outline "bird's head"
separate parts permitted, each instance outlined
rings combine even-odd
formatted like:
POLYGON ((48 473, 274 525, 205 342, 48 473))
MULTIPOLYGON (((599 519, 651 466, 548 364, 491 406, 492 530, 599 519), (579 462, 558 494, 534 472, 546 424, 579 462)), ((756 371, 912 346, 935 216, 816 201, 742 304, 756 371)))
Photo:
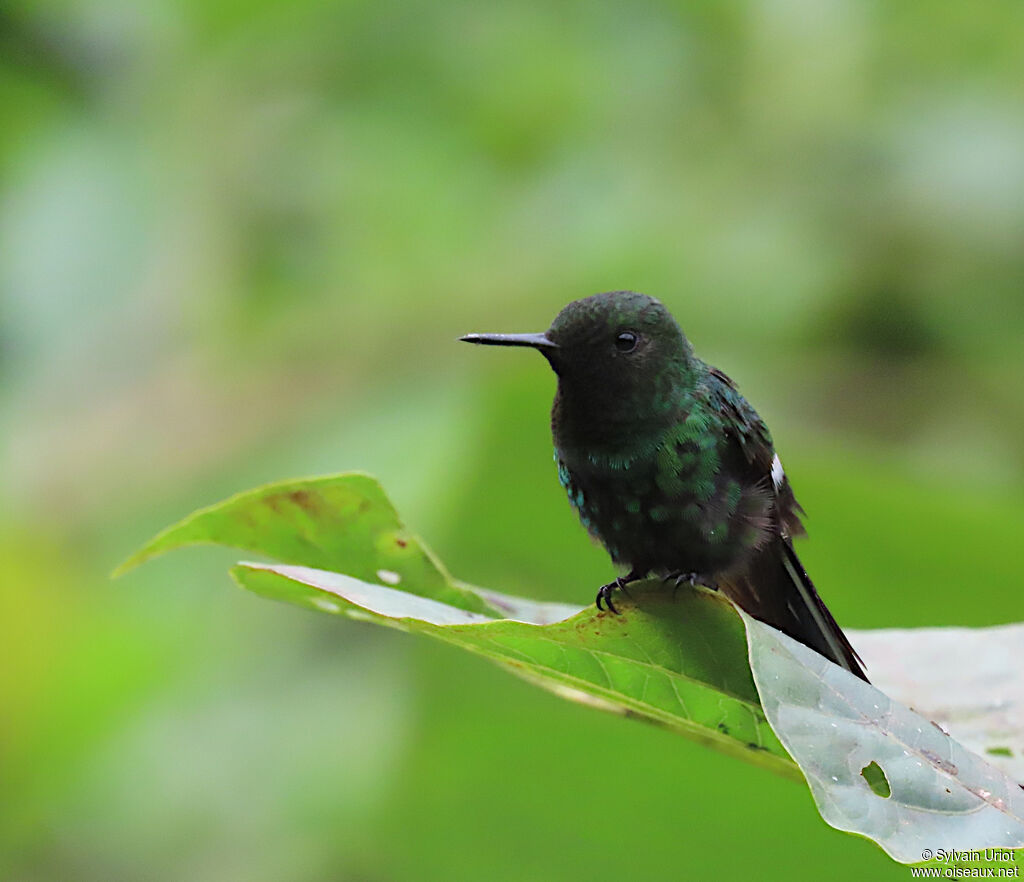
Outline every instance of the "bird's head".
POLYGON ((556 317, 545 336, 556 345, 553 367, 558 371, 570 374, 577 371, 618 383, 622 377, 641 375, 664 364, 690 356, 690 347, 674 318, 658 299, 630 291, 615 291, 595 295, 569 303, 556 317))
POLYGON ((470 334, 460 339, 477 344, 523 346, 535 348, 545 356, 559 378, 559 388, 563 406, 589 414, 591 418, 618 421, 649 418, 662 413, 670 406, 673 386, 689 374, 693 358, 692 349, 672 315, 657 299, 631 291, 614 291, 595 295, 572 302, 562 309, 546 332, 531 334, 470 334))

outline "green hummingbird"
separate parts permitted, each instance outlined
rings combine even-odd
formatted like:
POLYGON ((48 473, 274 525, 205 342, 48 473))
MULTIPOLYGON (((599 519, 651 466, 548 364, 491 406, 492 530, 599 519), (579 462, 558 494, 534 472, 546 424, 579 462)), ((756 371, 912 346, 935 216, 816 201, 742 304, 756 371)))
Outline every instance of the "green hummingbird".
POLYGON ((559 479, 583 525, 627 573, 598 589, 596 606, 614 613, 613 592, 652 573, 665 579, 716 588, 755 618, 765 621, 866 681, 858 656, 824 604, 794 550, 792 538, 804 534, 801 512, 765 425, 728 376, 700 359, 672 315, 658 299, 630 291, 612 291, 573 301, 560 312, 546 332, 526 334, 468 334, 460 340, 478 344, 533 347, 545 356, 558 378, 551 420, 559 479))

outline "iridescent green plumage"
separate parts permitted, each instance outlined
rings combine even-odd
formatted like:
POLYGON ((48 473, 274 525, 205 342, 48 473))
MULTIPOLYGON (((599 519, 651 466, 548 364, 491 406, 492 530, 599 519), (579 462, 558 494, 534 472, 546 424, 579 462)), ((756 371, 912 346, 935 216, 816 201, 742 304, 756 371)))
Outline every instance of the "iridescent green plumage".
POLYGON ((698 581, 720 589, 752 615, 768 622, 863 677, 856 655, 820 599, 793 550, 791 537, 802 533, 800 510, 778 461, 768 429, 726 375, 699 359, 670 313, 658 300, 632 292, 609 292, 569 303, 543 335, 469 335, 468 342, 531 346, 541 350, 558 376, 558 390, 551 415, 559 478, 584 526, 606 547, 615 562, 629 569, 628 575, 602 587, 597 600, 613 611, 612 590, 649 573, 698 581))

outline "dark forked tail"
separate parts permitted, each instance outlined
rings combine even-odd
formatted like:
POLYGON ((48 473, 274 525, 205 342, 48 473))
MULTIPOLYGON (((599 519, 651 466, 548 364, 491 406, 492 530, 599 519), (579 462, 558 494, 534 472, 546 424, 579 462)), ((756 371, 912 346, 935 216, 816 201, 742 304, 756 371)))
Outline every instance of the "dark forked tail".
POLYGON ((741 576, 725 580, 721 586, 723 592, 749 614, 804 644, 868 682, 861 660, 821 599, 787 538, 779 537, 759 554, 747 571, 741 576))

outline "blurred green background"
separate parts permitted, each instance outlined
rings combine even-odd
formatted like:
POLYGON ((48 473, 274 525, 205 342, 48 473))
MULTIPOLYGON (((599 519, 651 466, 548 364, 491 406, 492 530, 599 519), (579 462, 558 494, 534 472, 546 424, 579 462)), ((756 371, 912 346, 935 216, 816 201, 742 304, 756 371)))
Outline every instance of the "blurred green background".
POLYGON ((406 518, 460 578, 508 592, 586 603, 612 568, 575 522, 554 475, 546 417, 555 381, 541 358, 519 351, 480 351, 454 342, 465 331, 540 331, 569 299, 626 286, 663 298, 704 357, 730 372, 768 421, 810 522, 801 553, 839 621, 849 628, 994 623, 1024 619, 1018 554, 1024 522, 1024 65, 1024 5, 788 0, 643 4, 173 0, 12 1, 0 7, 0 879, 23 880, 308 880, 724 878, 907 878, 875 845, 826 828, 805 789, 657 730, 571 706, 453 648, 268 603, 231 587, 225 550, 181 552, 112 583, 108 571, 158 529, 197 507, 267 480, 357 468, 378 474, 406 518))

